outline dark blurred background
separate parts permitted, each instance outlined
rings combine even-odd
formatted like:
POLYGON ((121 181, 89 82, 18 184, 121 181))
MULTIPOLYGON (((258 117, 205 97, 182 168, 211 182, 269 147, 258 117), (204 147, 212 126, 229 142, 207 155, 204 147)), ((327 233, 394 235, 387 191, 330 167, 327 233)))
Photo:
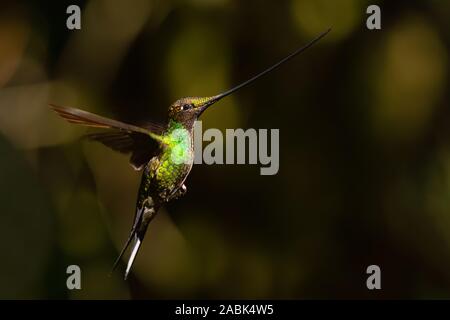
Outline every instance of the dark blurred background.
POLYGON ((0 12, 0 298, 126 299, 138 298, 450 298, 450 102, 449 84, 450 2, 438 1, 287 0, 283 1, 194 0, 126 1, 1 1, 0 12), (203 115, 203 128, 280 128, 280 170, 276 176, 261 176, 257 165, 195 165, 187 181, 188 194, 164 208, 150 227, 129 281, 122 281, 122 269, 107 277, 113 262, 126 239, 131 225, 140 175, 129 166, 126 157, 98 144, 79 140, 88 130, 64 122, 48 109, 48 103, 72 106, 134 123, 147 119, 164 120, 169 104, 183 96, 210 96, 241 82, 302 45, 332 25, 333 31, 320 43, 269 76, 217 104, 203 115), (71 31, 66 28, 66 7, 71 4, 81 5, 83 29, 71 31), (379 4, 382 11, 382 31, 369 31, 366 27, 367 5, 379 4), (82 291, 66 289, 66 266, 78 264, 82 271, 82 291), (382 290, 368 291, 366 268, 373 263, 381 266, 382 290))

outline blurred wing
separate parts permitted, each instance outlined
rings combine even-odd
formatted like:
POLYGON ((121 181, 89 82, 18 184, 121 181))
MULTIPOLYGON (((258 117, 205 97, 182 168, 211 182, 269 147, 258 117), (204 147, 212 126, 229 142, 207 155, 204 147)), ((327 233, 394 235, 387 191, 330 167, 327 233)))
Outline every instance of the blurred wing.
MULTIPOLYGON (((74 108, 58 106, 51 104, 49 105, 56 113, 69 122, 86 126, 101 128, 111 128, 128 131, 138 132, 150 135, 153 139, 153 136, 158 136, 164 129, 163 127, 158 125, 152 124, 147 125, 148 129, 146 128, 140 127, 104 117, 82 110, 74 108)), ((159 139, 155 137, 156 140, 160 140, 159 139)))
POLYGON ((152 124, 146 125, 146 128, 136 126, 100 116, 78 109, 66 107, 62 107, 51 105, 52 109, 63 118, 72 123, 78 124, 91 127, 115 129, 117 131, 96 133, 85 135, 91 140, 97 141, 116 151, 127 154, 131 152, 130 163, 136 170, 140 170, 153 156, 155 152, 159 147, 160 135, 163 131, 163 126, 152 124))
POLYGON ((154 156, 159 144, 147 136, 140 133, 130 132, 132 133, 116 131, 117 132, 105 132, 88 134, 84 137, 94 141, 97 141, 114 150, 121 153, 127 154, 131 153, 130 163, 136 170, 140 170, 154 156))

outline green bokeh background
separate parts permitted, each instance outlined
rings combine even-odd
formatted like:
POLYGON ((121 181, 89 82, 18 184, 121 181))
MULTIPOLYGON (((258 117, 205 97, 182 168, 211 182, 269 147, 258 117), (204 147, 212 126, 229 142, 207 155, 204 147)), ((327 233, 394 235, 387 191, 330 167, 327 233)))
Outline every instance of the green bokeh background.
POLYGON ((449 80, 450 2, 439 1, 288 0, 284 1, 190 0, 133 1, 99 0, 78 2, 82 9, 82 30, 66 30, 66 7, 76 1, 35 1, 1 1, 0 19, 0 298, 124 299, 135 298, 450 298, 450 99, 449 80), (164 207, 150 227, 130 280, 123 282, 121 270, 108 277, 109 270, 129 232, 140 176, 127 163, 127 157, 113 152, 103 146, 78 139, 88 130, 64 122, 47 108, 48 103, 72 106, 135 123, 148 119, 164 120, 169 104, 182 96, 210 96, 241 82, 332 26, 334 31, 324 40, 279 70, 211 108, 203 117, 203 128, 280 128, 280 170, 276 176, 260 176, 258 165, 195 165, 187 181, 188 195, 164 207), (382 31, 369 31, 365 26, 367 5, 380 4, 382 11, 382 31), (382 291, 366 290, 366 268, 373 263, 382 267, 382 291), (70 291, 66 288, 66 268, 73 263, 82 269, 82 289, 70 291))

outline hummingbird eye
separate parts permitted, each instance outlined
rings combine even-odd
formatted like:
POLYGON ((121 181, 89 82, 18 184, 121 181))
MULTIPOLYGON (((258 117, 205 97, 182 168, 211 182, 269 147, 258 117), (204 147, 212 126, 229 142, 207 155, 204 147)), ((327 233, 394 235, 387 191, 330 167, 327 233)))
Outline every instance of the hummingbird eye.
POLYGON ((193 105, 191 104, 184 104, 181 106, 181 110, 184 111, 189 110, 193 108, 193 105))

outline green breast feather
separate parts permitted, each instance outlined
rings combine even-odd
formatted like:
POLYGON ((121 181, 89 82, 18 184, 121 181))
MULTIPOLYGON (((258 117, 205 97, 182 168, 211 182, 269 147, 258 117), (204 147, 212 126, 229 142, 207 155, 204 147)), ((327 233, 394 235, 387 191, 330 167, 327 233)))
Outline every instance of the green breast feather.
POLYGON ((156 178, 160 183, 160 188, 169 191, 178 186, 182 181, 192 165, 193 161, 193 152, 192 141, 190 133, 182 124, 175 122, 171 122, 168 131, 163 136, 163 142, 166 147, 162 153, 160 159, 160 165, 156 173, 156 178))

